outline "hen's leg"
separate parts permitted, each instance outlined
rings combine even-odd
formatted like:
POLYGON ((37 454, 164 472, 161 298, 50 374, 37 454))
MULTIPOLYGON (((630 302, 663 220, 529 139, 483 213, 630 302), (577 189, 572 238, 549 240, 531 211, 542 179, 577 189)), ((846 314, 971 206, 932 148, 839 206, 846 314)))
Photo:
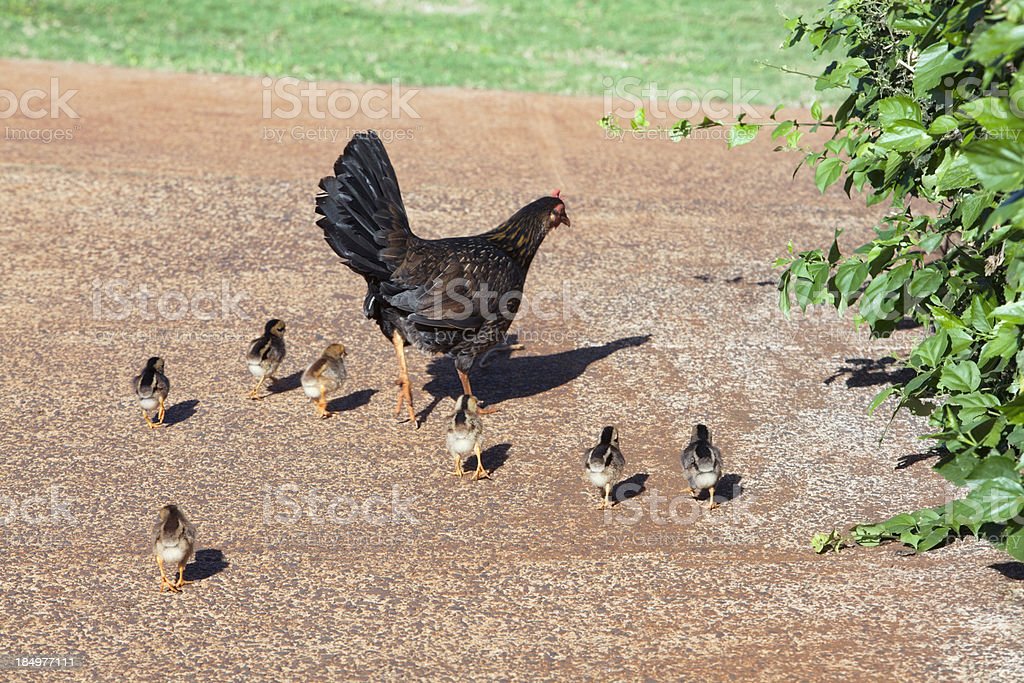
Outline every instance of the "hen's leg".
POLYGON ((399 332, 395 330, 392 337, 399 365, 399 389, 395 414, 397 418, 401 413, 403 403, 406 404, 410 420, 414 426, 414 428, 418 428, 418 422, 415 414, 411 389, 411 384, 408 373, 404 348, 406 343, 399 332))
MULTIPOLYGON (((456 367, 457 372, 462 385, 464 394, 474 396, 469 379, 468 374, 456 367)), ((481 408, 477 411, 483 415, 493 413, 497 411, 496 407, 481 408)))

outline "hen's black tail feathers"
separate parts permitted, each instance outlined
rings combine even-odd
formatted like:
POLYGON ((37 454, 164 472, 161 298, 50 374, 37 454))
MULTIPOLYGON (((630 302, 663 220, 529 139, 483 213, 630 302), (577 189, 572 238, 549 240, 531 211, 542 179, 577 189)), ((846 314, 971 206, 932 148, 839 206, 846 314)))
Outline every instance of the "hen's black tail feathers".
POLYGON ((324 177, 319 184, 321 190, 316 199, 316 212, 322 217, 316 222, 323 230, 326 241, 351 269, 369 279, 382 281, 387 279, 404 258, 412 235, 395 173, 383 144, 375 132, 367 131, 354 136, 334 165, 335 176, 324 177))

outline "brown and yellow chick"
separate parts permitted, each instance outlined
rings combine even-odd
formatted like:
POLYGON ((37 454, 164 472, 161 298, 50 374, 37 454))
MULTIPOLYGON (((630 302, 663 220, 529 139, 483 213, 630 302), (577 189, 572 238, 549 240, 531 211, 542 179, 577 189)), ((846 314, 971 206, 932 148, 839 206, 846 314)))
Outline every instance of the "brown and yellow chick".
POLYGON ((327 401, 328 397, 336 394, 342 387, 347 377, 344 359, 347 354, 344 344, 336 343, 327 347, 319 358, 306 368, 301 377, 301 382, 304 393, 313 401, 321 418, 328 418, 333 414, 327 410, 327 401))
POLYGON ((271 319, 266 323, 263 335, 252 341, 246 354, 246 362, 251 374, 259 380, 249 394, 249 399, 258 399, 264 397, 259 395, 259 390, 268 379, 273 383, 276 379, 274 375, 285 356, 285 348, 284 335, 286 327, 283 321, 276 319, 271 319))
POLYGON ((454 461, 454 475, 461 477, 465 473, 463 469, 463 460, 470 455, 475 455, 477 460, 477 468, 473 479, 490 478, 482 463, 482 442, 483 426, 477 399, 470 395, 462 395, 456 401, 455 410, 451 416, 446 439, 447 448, 454 461))
POLYGON ((167 590, 178 593, 186 582, 184 576, 185 567, 193 555, 195 546, 196 530, 177 506, 169 503, 159 510, 159 518, 153 529, 154 545, 154 552, 161 576, 160 592, 167 590), (173 584, 168 577, 165 568, 167 564, 177 568, 178 579, 173 584))
POLYGON ((141 373, 133 378, 133 387, 138 398, 143 417, 150 428, 162 427, 165 414, 165 403, 170 387, 169 381, 164 373, 164 360, 159 357, 150 357, 141 373), (157 418, 155 422, 149 417, 152 411, 157 411, 157 418))

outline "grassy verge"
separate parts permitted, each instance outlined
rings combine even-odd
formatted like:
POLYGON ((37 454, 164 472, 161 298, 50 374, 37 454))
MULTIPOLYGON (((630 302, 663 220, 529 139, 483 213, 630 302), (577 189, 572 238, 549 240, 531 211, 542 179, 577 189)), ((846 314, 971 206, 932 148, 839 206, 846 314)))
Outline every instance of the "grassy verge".
POLYGON ((492 0, 465 0, 326 2, 305 0, 235 3, 195 0, 156 3, 151 0, 0 0, 0 57, 64 60, 175 70, 266 75, 291 75, 305 79, 333 79, 352 82, 389 82, 397 76, 407 85, 440 85, 600 95, 609 81, 632 77, 668 90, 686 88, 701 94, 711 89, 732 90, 733 79, 739 78, 743 88, 762 91, 751 101, 808 103, 813 94, 808 80, 757 65, 756 61, 775 54, 774 63, 806 67, 807 55, 780 53, 778 47, 785 33, 780 12, 792 15, 818 6, 822 0, 779 0, 778 4, 733 0, 621 1, 610 4, 565 0, 502 3, 492 0))

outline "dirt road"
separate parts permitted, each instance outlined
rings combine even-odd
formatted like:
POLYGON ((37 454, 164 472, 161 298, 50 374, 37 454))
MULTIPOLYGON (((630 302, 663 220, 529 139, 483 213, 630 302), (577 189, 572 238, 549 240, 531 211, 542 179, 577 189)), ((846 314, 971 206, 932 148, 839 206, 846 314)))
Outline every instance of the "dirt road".
MULTIPOLYGON (((888 415, 866 416, 867 403, 899 367, 877 359, 908 351, 919 331, 874 343, 826 310, 782 320, 770 265, 792 239, 799 249, 827 244, 835 227, 847 228, 847 246, 865 235, 866 213, 840 194, 819 198, 805 174, 789 181, 797 158, 773 153, 767 140, 728 153, 721 141, 606 140, 595 122, 603 112, 600 100, 442 89, 416 92, 399 118, 317 118, 308 106, 295 118, 265 113, 261 79, 182 75, 38 62, 0 62, 4 89, 78 89, 56 118, 4 118, 0 274, 0 558, 0 655, 84 655, 82 679, 270 676, 279 680, 371 679, 844 680, 1012 681, 1024 678, 1024 567, 981 542, 964 542, 921 556, 900 556, 892 546, 819 558, 807 546, 812 533, 948 500, 956 493, 921 460, 923 425, 901 416, 879 446, 888 415), (530 311, 513 326, 529 347, 472 375, 481 398, 501 407, 486 423, 488 482, 455 481, 443 448, 444 419, 459 385, 449 360, 409 354, 424 427, 393 423, 393 352, 361 311, 363 284, 338 262, 313 224, 313 195, 352 132, 372 126, 384 131, 416 233, 433 238, 488 229, 525 202, 559 187, 573 223, 549 236, 529 276, 530 311), (199 555, 182 595, 160 594, 148 534, 158 506, 178 502, 199 526, 199 555), (704 515, 685 496, 677 458, 695 421, 708 422, 725 454, 729 478, 720 510, 704 515), (581 478, 580 457, 606 424, 618 424, 630 480, 645 491, 605 514, 581 478), (296 374, 335 339, 349 347, 349 381, 334 418, 320 422, 297 386, 296 374), (242 351, 270 316, 288 321, 288 353, 280 392, 251 403, 242 351), (149 355, 165 356, 172 389, 167 429, 145 430, 127 383, 149 355)), ((328 87, 361 98, 369 90, 328 87)))

